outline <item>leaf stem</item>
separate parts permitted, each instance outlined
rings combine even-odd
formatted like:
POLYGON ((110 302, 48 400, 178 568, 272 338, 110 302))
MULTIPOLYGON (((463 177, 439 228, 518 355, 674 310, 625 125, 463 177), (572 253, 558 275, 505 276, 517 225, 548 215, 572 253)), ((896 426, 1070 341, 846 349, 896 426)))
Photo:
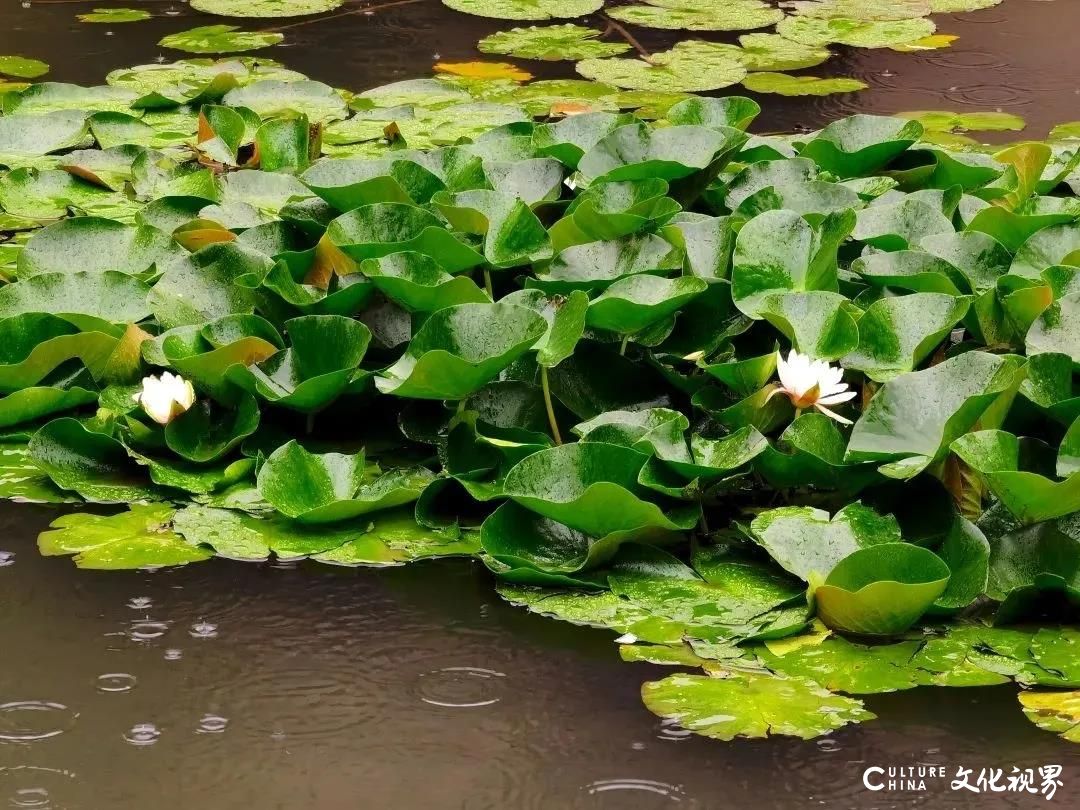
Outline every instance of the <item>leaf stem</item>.
POLYGON ((552 435, 556 445, 562 445, 563 441, 558 426, 555 416, 550 391, 548 376, 548 371, 546 366, 541 366, 541 384, 544 402, 552 435))
POLYGON ((620 344, 619 352, 620 356, 625 356, 625 354, 629 339, 629 335, 624 335, 620 344))
POLYGON ((483 272, 484 287, 490 299, 494 300, 492 278, 490 270, 488 267, 484 267, 483 272))
POLYGON ((612 18, 605 12, 600 15, 606 20, 608 25, 622 36, 638 53, 644 60, 649 61, 651 58, 651 53, 644 48, 637 39, 630 34, 625 27, 612 18))

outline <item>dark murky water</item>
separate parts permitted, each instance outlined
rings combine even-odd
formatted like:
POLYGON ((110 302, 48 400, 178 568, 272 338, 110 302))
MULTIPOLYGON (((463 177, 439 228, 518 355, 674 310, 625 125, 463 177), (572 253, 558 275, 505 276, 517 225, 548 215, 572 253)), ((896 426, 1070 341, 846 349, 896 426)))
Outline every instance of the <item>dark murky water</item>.
MULTIPOLYGON (((350 0, 332 16, 275 20, 228 19, 194 12, 182 0, 3 0, 0 16, 2 51, 41 58, 53 65, 50 80, 98 83, 108 70, 161 59, 170 61, 186 54, 156 46, 162 36, 198 25, 232 22, 250 30, 274 29, 287 35, 283 44, 260 52, 320 80, 357 91, 388 82, 428 74, 435 60, 464 61, 487 57, 474 50, 478 39, 516 23, 472 16, 449 10, 437 0, 350 0), (161 15, 144 22, 114 25, 82 24, 74 16, 94 6, 144 6, 161 15)), ((951 48, 914 54, 881 49, 834 48, 838 56, 809 72, 819 75, 855 76, 870 84, 870 90, 820 98, 760 97, 765 110, 757 129, 788 130, 796 126, 817 127, 830 120, 858 111, 887 113, 918 109, 1004 110, 1023 115, 1029 124, 1026 136, 1041 138, 1057 122, 1080 119, 1080 61, 1076 58, 1073 33, 1080 29, 1080 4, 1072 0, 1007 0, 1001 5, 973 13, 935 16, 939 32, 959 36, 951 48)), ((649 50, 663 50, 687 33, 637 29, 633 32, 649 50)), ((574 77, 572 63, 527 62, 528 69, 545 78, 574 77)), ((695 33, 697 37, 734 40, 734 35, 695 33)), ((735 86, 729 92, 746 92, 735 86)))
POLYGON ((459 560, 386 570, 338 569, 312 564, 249 565, 219 561, 158 573, 83 572, 64 559, 38 557, 33 540, 56 512, 39 506, 0 505, 0 547, 13 556, 0 571, 0 807, 177 810, 401 808, 405 810, 650 810, 654 808, 953 807, 1075 806, 1080 799, 1080 751, 1023 719, 1012 687, 962 690, 924 689, 868 699, 879 720, 813 741, 777 740, 728 744, 696 738, 662 723, 644 708, 637 694, 642 681, 668 673, 661 668, 620 662, 612 634, 535 617, 499 601, 483 567, 459 560), (861 786, 864 768, 926 764, 975 768, 1035 767, 1053 763, 1064 766, 1064 784, 1051 805, 1038 796, 953 794, 946 780, 930 780, 925 793, 870 793, 861 786))
MULTIPOLYGON (((458 561, 387 570, 342 570, 313 565, 246 565, 219 561, 156 574, 78 572, 67 559, 40 559, 33 542, 55 510, 0 503, 0 807, 177 810, 401 808, 405 810, 475 810, 703 808, 1076 806, 1080 799, 1080 750, 1026 723, 1010 687, 962 690, 925 689, 868 699, 879 720, 815 741, 712 742, 667 727, 643 707, 637 694, 642 681, 665 674, 660 668, 620 662, 610 633, 578 628, 529 615, 498 600, 482 567, 458 561), (1062 764, 1064 785, 1050 804, 1040 796, 951 792, 947 780, 930 780, 927 792, 867 792, 860 779, 866 766, 940 765, 948 769, 1033 767, 1062 764)), ((862 93, 819 99, 764 98, 763 129, 814 126, 854 110, 1001 109, 1024 115, 1030 137, 1041 137, 1053 123, 1080 118, 1080 69, 1071 35, 1080 25, 1080 4, 1067 0, 1008 0, 1001 6, 971 15, 939 17, 939 31, 961 36, 952 49, 920 54, 850 50, 815 71, 820 75, 856 75, 872 85, 862 93)), ((365 13, 358 3, 333 20, 244 21, 247 28, 281 27, 287 45, 264 52, 318 79, 356 90, 426 73, 435 59, 473 60, 476 39, 507 24, 458 14, 430 0, 365 13)), ((0 50, 50 61, 53 80, 97 83, 111 68, 181 56, 154 44, 166 33, 223 20, 194 13, 177 1, 86 2, 5 0, 0 12, 0 50), (151 4, 163 17, 130 25, 84 25, 73 16, 91 7, 151 4)), ((544 76, 571 76, 568 65, 540 65, 544 76)), ((665 48, 674 36, 643 36, 646 47, 665 48)))

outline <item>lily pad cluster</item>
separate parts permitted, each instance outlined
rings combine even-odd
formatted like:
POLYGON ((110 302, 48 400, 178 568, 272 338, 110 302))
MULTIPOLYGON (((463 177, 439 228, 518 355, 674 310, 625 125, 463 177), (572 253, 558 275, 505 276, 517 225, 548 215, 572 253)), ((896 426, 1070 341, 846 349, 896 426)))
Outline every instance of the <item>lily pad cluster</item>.
POLYGON ((577 61, 576 71, 587 78, 631 90, 661 92, 695 92, 716 90, 740 83, 753 92, 786 95, 821 95, 859 91, 868 85, 854 78, 828 78, 784 72, 816 67, 831 58, 833 46, 919 51, 948 47, 957 37, 939 33, 930 15, 976 11, 995 5, 1002 0, 859 0, 794 0, 774 4, 763 0, 648 0, 599 8, 600 2, 546 2, 535 0, 443 0, 447 6, 468 13, 511 20, 562 20, 598 12, 608 25, 603 29, 562 22, 514 28, 487 36, 478 45, 479 51, 528 59, 577 61), (647 52, 624 26, 652 29, 690 31, 695 38, 678 40, 668 51, 647 52), (737 43, 701 39, 702 32, 739 32, 737 43), (622 55, 632 47, 638 51, 637 56, 622 55))
POLYGON ((604 95, 612 109, 560 115, 566 84, 445 76, 348 93, 262 60, 193 60, 114 71, 98 88, 47 82, 4 95, 0 129, 0 431, 0 495, 24 500, 132 505, 113 515, 69 513, 41 537, 41 549, 89 568, 138 568, 226 558, 306 557, 333 565, 386 565, 439 556, 470 555, 490 569, 507 599, 566 620, 610 628, 639 642, 626 657, 689 664, 705 671, 646 685, 643 699, 656 712, 709 736, 816 735, 871 716, 854 695, 920 685, 1023 684, 1026 710, 1046 728, 1075 739, 1066 690, 1080 689, 1074 621, 1080 602, 1080 202, 1080 142, 1022 143, 994 151, 958 150, 930 141, 920 120, 857 115, 797 136, 748 135, 759 105, 745 97, 665 99, 604 95), (147 377, 164 375, 181 398, 150 408, 147 377))

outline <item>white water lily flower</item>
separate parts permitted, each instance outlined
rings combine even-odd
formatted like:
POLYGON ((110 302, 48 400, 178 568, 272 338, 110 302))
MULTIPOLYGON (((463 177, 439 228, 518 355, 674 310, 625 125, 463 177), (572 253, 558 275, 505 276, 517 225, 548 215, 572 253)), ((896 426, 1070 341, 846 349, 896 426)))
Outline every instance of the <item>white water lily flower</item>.
POLYGON ((851 425, 851 421, 830 410, 827 406, 839 404, 854 398, 857 394, 842 380, 843 370, 840 366, 833 367, 827 361, 815 360, 792 349, 786 361, 781 354, 777 352, 777 371, 780 385, 770 393, 766 401, 781 393, 787 396, 798 411, 812 407, 842 424, 851 425))
POLYGON ((195 393, 191 383, 180 376, 165 372, 160 377, 146 376, 142 381, 141 391, 133 396, 133 400, 141 406, 146 414, 154 421, 162 425, 166 425, 178 416, 189 410, 195 401, 195 393))

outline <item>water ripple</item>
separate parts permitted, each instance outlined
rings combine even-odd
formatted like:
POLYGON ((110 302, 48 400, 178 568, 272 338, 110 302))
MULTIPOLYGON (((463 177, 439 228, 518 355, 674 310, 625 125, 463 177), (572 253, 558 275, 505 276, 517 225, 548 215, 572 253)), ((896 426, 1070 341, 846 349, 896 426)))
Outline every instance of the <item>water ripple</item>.
POLYGON ((27 700, 0 704, 0 742, 28 743, 55 737, 70 729, 78 718, 78 714, 65 705, 57 702, 27 700))
POLYGON ((476 708, 493 705, 502 699, 494 690, 502 688, 498 679, 506 678, 504 673, 489 669, 467 666, 452 666, 421 674, 418 686, 419 697, 424 702, 430 705, 449 708, 476 708))
POLYGON ((108 693, 122 693, 127 692, 134 688, 136 684, 136 680, 135 676, 125 673, 106 673, 97 677, 97 687, 98 691, 108 693))
POLYGON ((130 744, 137 747, 145 747, 155 744, 161 736, 161 732, 153 723, 140 723, 135 725, 128 731, 124 733, 123 739, 130 744))

